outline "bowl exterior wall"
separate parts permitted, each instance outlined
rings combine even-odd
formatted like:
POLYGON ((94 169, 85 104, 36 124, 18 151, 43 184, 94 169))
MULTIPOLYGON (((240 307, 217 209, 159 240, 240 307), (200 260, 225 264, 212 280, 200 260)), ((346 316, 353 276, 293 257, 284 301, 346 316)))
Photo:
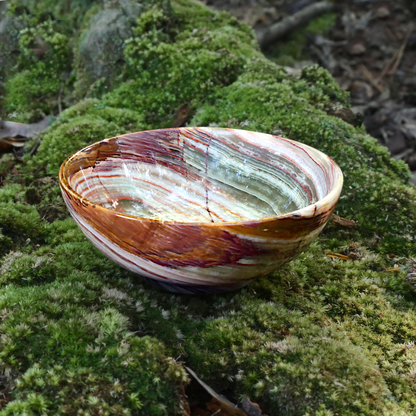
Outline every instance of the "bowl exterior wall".
POLYGON ((72 216, 88 239, 105 255, 123 267, 142 276, 158 287, 179 293, 218 293, 237 289, 246 285, 252 280, 277 269, 303 251, 318 235, 325 225, 333 211, 339 195, 335 196, 323 206, 316 207, 312 215, 305 217, 295 213, 278 218, 241 223, 207 224, 190 223, 186 224, 138 219, 122 215, 79 198, 61 186, 63 197, 72 216))

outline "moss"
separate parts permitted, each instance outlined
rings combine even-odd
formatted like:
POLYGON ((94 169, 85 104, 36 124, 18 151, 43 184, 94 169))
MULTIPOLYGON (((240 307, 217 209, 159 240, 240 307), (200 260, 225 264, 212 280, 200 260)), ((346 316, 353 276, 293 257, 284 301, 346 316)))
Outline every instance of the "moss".
POLYGON ((5 94, 3 111, 7 114, 12 113, 16 114, 14 118, 20 121, 32 121, 43 115, 58 111, 58 103, 62 98, 62 91, 65 85, 64 72, 69 70, 69 59, 70 55, 67 36, 58 31, 59 27, 50 19, 36 25, 22 29, 19 34, 19 41, 18 45, 20 54, 15 71, 19 71, 14 76, 9 78, 4 85, 5 94))
POLYGON ((108 122, 101 118, 88 115, 76 117, 52 127, 45 136, 41 144, 36 158, 32 160, 33 164, 29 164, 30 168, 35 167, 46 166, 46 170, 48 174, 56 176, 59 170, 60 165, 66 157, 78 150, 92 143, 108 137, 113 137, 119 134, 124 134, 126 130, 113 122, 108 122), (71 136, 71 141, 66 140, 67 136, 71 136))
POLYGON ((388 260, 355 243, 343 248, 338 245, 337 250, 355 256, 356 260, 344 262, 331 260, 323 254, 332 241, 322 238, 311 249, 280 271, 257 281, 247 289, 239 293, 218 297, 214 300, 201 297, 192 301, 171 302, 169 308, 165 305, 174 323, 178 322, 185 338, 184 346, 191 368, 219 390, 233 391, 236 399, 246 397, 256 398, 271 414, 297 415, 302 414, 317 414, 322 406, 334 413, 350 415, 360 414, 377 415, 387 411, 408 414, 414 406, 414 386, 411 381, 414 355, 416 351, 413 347, 415 314, 412 291, 405 281, 403 272, 396 276, 383 271, 392 266, 388 260), (181 323, 186 313, 188 319, 181 323))
POLYGON ((223 89, 217 100, 211 105, 201 106, 191 123, 193 125, 218 125, 279 134, 308 144, 324 152, 337 161, 345 175, 344 191, 337 209, 338 215, 357 220, 363 236, 367 238, 377 233, 381 250, 389 252, 411 252, 414 248, 414 235, 412 229, 416 226, 415 189, 403 184, 408 177, 408 170, 403 163, 392 160, 387 150, 376 144, 375 140, 365 135, 340 119, 326 115, 325 110, 331 101, 345 104, 346 96, 328 76, 326 71, 313 67, 304 69, 299 80, 288 78, 283 81, 266 78, 257 69, 259 63, 248 63, 246 70, 233 85, 223 89), (398 208, 402 214, 397 215, 398 208))
POLYGON ((141 125, 144 121, 144 116, 139 112, 123 108, 117 108, 106 105, 106 103, 96 99, 86 99, 79 102, 61 114, 58 121, 54 127, 55 128, 69 121, 75 117, 90 116, 110 123, 114 123, 123 128, 129 131, 137 130, 141 129, 141 125))
POLYGON ((0 202, 6 203, 10 202, 14 202, 14 201, 19 199, 19 195, 21 195, 25 190, 25 189, 22 185, 11 183, 12 184, 7 184, 1 187, 0 190, 0 202))
POLYGON ((279 42, 275 45, 266 51, 266 55, 272 60, 280 65, 294 66, 293 65, 296 61, 309 59, 305 52, 305 48, 307 44, 307 37, 313 35, 323 35, 335 25, 337 15, 333 13, 328 13, 314 19, 304 27, 287 36, 284 42, 279 42))
POLYGON ((90 16, 89 9, 96 10, 96 0, 77 0, 60 4, 46 0, 35 2, 23 0, 14 0, 9 3, 7 18, 9 22, 6 35, 10 38, 11 47, 6 44, 0 47, 0 62, 5 62, 0 76, 4 77, 2 114, 21 122, 38 121, 43 115, 56 114, 72 102, 72 88, 74 80, 70 75, 73 58, 72 43, 78 44, 77 40, 81 33, 83 18, 90 16))
POLYGON ((132 29, 135 25, 135 21, 142 11, 142 5, 134 1, 125 0, 120 2, 108 2, 100 9, 93 15, 89 14, 85 17, 89 24, 84 21, 85 28, 80 35, 74 51, 76 80, 74 84, 74 95, 77 99, 85 97, 99 96, 108 89, 119 83, 123 76, 123 69, 124 65, 123 52, 126 40, 132 36, 132 29))
POLYGON ((15 380, 16 388, 13 393, 15 400, 7 405, 1 415, 42 414, 124 414, 163 415, 184 413, 177 385, 184 386, 187 380, 185 372, 171 359, 166 359, 163 345, 152 337, 138 337, 128 330, 130 320, 117 310, 107 305, 105 298, 99 308, 92 308, 93 303, 98 301, 99 292, 105 290, 97 276, 84 274, 38 288, 11 288, 0 294, 0 303, 4 318, 1 327, 3 339, 0 346, 3 370, 11 379, 19 371, 21 375, 15 380), (9 307, 14 304, 19 307, 9 307))
POLYGON ((0 229, 0 256, 2 256, 6 254, 13 246, 13 242, 12 239, 4 235, 0 229))
MULTIPOLYGON (((179 357, 207 383, 237 402, 248 396, 269 415, 411 415, 415 406, 416 314, 413 290, 404 279, 415 255, 415 189, 406 184, 410 174, 405 164, 392 160, 388 152, 362 131, 327 113, 332 107, 348 108, 348 98, 325 70, 314 67, 304 69, 299 79, 291 76, 259 53, 252 30, 224 13, 215 13, 190 0, 174 0, 171 7, 164 1, 147 5, 133 26, 131 39, 124 44, 120 84, 105 94, 97 86, 95 98, 83 99, 63 112, 44 134, 36 156, 26 155, 22 164, 16 166, 21 175, 9 176, 0 191, 0 360, 8 388, 12 388, 13 399, 0 415, 71 414, 185 415, 184 398, 185 372, 171 357, 179 357), (345 187, 336 213, 359 222, 352 230, 329 225, 310 249, 280 270, 254 282, 248 288, 222 296, 177 296, 155 290, 104 257, 89 243, 65 211, 56 178, 60 164, 67 156, 92 142, 126 132, 170 126, 176 108, 186 102, 192 107, 190 124, 235 127, 282 135, 314 146, 334 158, 345 174, 345 187), (334 260, 324 254, 329 250, 349 256, 349 261, 334 260)), ((68 44, 79 49, 81 17, 70 16, 76 34, 68 33, 65 25, 57 31, 67 36, 68 44)), ((29 27, 37 27, 50 18, 31 9, 29 13, 16 7, 13 16, 29 17, 29 27)), ((102 8, 91 3, 73 2, 87 12, 81 31, 87 31, 94 15, 102 8)), ((66 85, 68 97, 73 96, 77 73, 71 60, 72 79, 66 85)), ((43 102, 33 102, 32 114, 45 111, 43 102)), ((50 11, 59 15, 62 5, 54 5, 50 11)), ((36 7, 43 11, 49 1, 43 0, 36 7)))
POLYGON ((32 2, 31 0, 12 0, 8 5, 9 14, 14 16, 23 17, 31 22, 38 23, 46 20, 52 16, 61 22, 60 23, 65 31, 71 31, 80 25, 85 13, 95 4, 97 3, 96 0, 75 0, 65 3, 57 3, 52 0, 44 0, 36 2, 32 2))
POLYGON ((33 207, 18 203, 0 203, 0 222, 3 234, 20 243, 32 239, 37 241, 42 239, 44 232, 43 224, 39 221, 40 217, 38 211, 33 207))
MULTIPOLYGON (((15 16, 5 15, 0 12, 0 34, 2 41, 0 44, 0 80, 3 84, 12 68, 16 65, 18 57, 16 51, 18 49, 19 33, 25 26, 25 22, 15 16)), ((3 1, 3 8, 5 3, 3 1)), ((2 92, 3 88, 0 91, 2 92)))
POLYGON ((245 28, 241 31, 242 25, 228 15, 220 15, 204 9, 204 26, 198 28, 197 21, 198 14, 192 14, 192 11, 178 7, 178 12, 174 2, 175 18, 171 17, 170 10, 152 8, 140 17, 133 37, 126 42, 125 56, 129 72, 133 74, 140 73, 140 78, 134 79, 132 74, 130 82, 125 83, 104 98, 104 102, 111 107, 128 108, 145 114, 146 128, 169 126, 176 110, 181 104, 188 103, 193 110, 202 102, 212 99, 218 89, 234 82, 248 56, 255 54, 251 45, 253 41, 252 33, 245 28), (173 30, 169 28, 176 22, 173 30))

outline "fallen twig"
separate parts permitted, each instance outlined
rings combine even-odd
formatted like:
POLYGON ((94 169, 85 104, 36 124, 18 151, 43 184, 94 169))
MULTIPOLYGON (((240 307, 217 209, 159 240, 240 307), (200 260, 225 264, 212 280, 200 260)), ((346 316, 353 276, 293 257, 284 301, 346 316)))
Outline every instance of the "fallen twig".
POLYGON ((387 27, 386 25, 385 30, 390 39, 396 42, 397 40, 398 42, 398 39, 396 35, 388 28, 388 25, 387 27))
POLYGON ((332 252, 331 250, 327 250, 325 253, 326 256, 334 259, 338 259, 346 261, 349 260, 354 260, 350 257, 342 254, 332 252))
POLYGON ((363 4, 374 3, 381 2, 392 1, 390 0, 355 0, 353 3, 357 5, 363 4))
POLYGON ((416 74, 416 68, 403 68, 402 70, 405 72, 414 73, 416 74))
POLYGON ((389 269, 383 271, 385 272, 392 273, 400 272, 401 271, 400 267, 396 264, 393 269, 389 269))
POLYGON ((261 47, 264 47, 288 34, 313 19, 325 13, 333 11, 339 7, 331 3, 324 1, 322 1, 311 5, 292 15, 285 18, 281 21, 274 24, 265 29, 257 31, 257 40, 261 47))
POLYGON ((34 156, 34 153, 35 155, 40 145, 42 140, 41 137, 38 137, 36 144, 34 145, 30 152, 30 156, 34 156))
POLYGON ((408 32, 399 50, 397 58, 395 63, 393 67, 389 72, 389 75, 394 75, 398 69, 403 57, 403 55, 409 39, 414 30, 415 26, 413 24, 411 28, 408 32))
POLYGON ((379 85, 378 81, 374 79, 374 78, 370 72, 364 64, 361 64, 360 67, 361 71, 368 81, 381 93, 383 93, 384 90, 382 86, 379 85))
POLYGON ((415 27, 413 25, 407 34, 399 50, 397 50, 390 60, 388 62, 379 76, 376 80, 377 83, 381 83, 386 74, 393 75, 397 70, 401 62, 407 43, 415 27))
POLYGON ((62 103, 61 98, 63 90, 63 86, 62 84, 59 91, 58 100, 58 106, 59 116, 62 112, 62 103))
POLYGON ((379 76, 376 80, 377 83, 380 83, 383 79, 384 77, 390 69, 391 66, 396 59, 398 55, 399 51, 396 51, 394 55, 392 57, 387 63, 383 70, 379 76))

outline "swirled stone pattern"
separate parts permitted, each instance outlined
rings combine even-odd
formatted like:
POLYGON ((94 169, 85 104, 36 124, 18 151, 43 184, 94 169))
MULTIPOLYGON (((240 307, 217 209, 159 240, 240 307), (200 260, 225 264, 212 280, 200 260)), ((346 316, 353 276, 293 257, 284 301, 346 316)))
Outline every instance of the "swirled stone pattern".
POLYGON ((297 255, 315 239, 329 218, 339 198, 343 181, 342 174, 336 163, 324 154, 306 145, 276 136, 240 130, 217 128, 176 128, 127 134, 98 142, 76 153, 64 162, 60 171, 60 183, 64 199, 72 216, 89 240, 108 257, 127 269, 139 274, 161 288, 184 293, 217 293, 242 287, 255 278, 274 270, 297 255))

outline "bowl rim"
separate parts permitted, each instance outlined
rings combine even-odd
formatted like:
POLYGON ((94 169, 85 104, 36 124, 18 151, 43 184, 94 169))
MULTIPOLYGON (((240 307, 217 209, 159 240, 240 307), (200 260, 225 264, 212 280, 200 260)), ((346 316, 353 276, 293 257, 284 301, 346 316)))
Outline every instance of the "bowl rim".
POLYGON ((116 216, 141 221, 177 225, 222 227, 234 225, 249 225, 267 223, 277 220, 281 220, 289 218, 294 219, 299 219, 312 218, 320 214, 323 208, 330 206, 329 208, 335 207, 339 199, 343 185, 343 175, 342 171, 336 162, 324 153, 306 144, 297 141, 267 133, 259 132, 248 130, 219 127, 191 126, 187 127, 177 127, 139 131, 116 136, 95 142, 77 151, 65 159, 60 168, 59 173, 59 184, 64 191, 70 194, 73 198, 82 202, 86 205, 90 205, 97 209, 102 210, 116 216), (146 218, 118 212, 95 203, 83 197, 72 189, 69 184, 68 179, 64 174, 69 163, 82 152, 93 147, 100 143, 130 135, 140 133, 150 132, 195 129, 225 130, 229 131, 258 133, 263 134, 298 145, 322 155, 331 162, 338 173, 338 178, 331 191, 323 198, 305 207, 279 215, 250 220, 234 221, 204 222, 178 221, 146 218))

